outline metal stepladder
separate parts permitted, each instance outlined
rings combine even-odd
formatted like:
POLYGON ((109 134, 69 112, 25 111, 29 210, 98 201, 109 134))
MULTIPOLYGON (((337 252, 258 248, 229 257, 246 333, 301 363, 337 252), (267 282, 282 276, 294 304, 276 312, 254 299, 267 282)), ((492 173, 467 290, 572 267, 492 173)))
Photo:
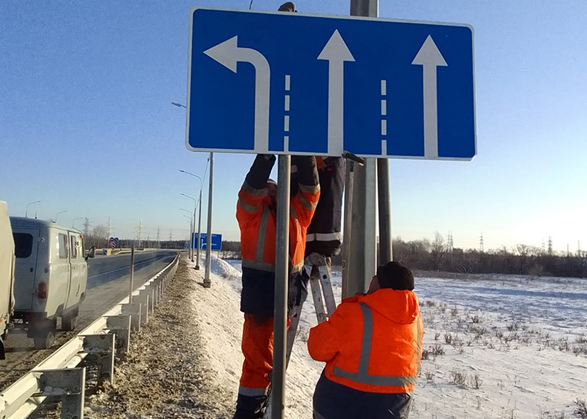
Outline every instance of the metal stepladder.
MULTIPOLYGON (((336 308, 336 303, 332 287, 329 262, 326 257, 318 253, 312 253, 305 258, 303 270, 308 277, 318 323, 321 323, 333 314, 336 308)), ((298 306, 295 306, 290 314, 290 323, 287 332, 286 361, 286 368, 288 366, 296 336, 302 311, 303 303, 298 306)), ((271 419, 271 405, 270 401, 271 393, 267 400, 267 409, 264 415, 264 419, 271 419)))
MULTIPOLYGON (((323 322, 334 313, 336 306, 331 280, 329 262, 326 257, 318 253, 312 253, 305 258, 304 268, 305 272, 309 278, 310 287, 318 323, 323 322)), ((298 327, 303 305, 295 306, 290 319, 290 324, 287 331, 287 338, 286 365, 288 365, 298 327)))

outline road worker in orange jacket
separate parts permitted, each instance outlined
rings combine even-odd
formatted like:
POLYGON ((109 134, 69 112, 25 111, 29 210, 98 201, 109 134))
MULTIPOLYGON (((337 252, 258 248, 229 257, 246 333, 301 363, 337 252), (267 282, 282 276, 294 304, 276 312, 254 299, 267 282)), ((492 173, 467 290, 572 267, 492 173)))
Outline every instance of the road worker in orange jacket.
MULTIPOLYGON (((274 155, 258 155, 253 164, 238 195, 237 218, 241 233, 242 277, 241 309, 245 314, 242 344, 242 350, 245 357, 238 395, 235 419, 262 418, 270 382, 269 375, 272 369, 273 345, 273 331, 276 231, 276 183, 269 178, 276 159, 274 155)), ((311 221, 320 196, 320 190, 316 166, 315 157, 292 157, 298 169, 297 184, 297 192, 290 200, 289 236, 290 274, 288 304, 302 304, 307 294, 305 280, 300 273, 303 266, 307 229, 311 221)))
POLYGON ((419 371, 422 353, 423 325, 419 310, 418 299, 414 291, 414 276, 408 268, 398 262, 390 262, 377 268, 377 275, 373 277, 367 294, 345 299, 328 320, 311 329, 308 341, 309 354, 316 360, 326 362, 325 368, 316 386, 313 402, 315 419, 359 419, 408 418, 411 399, 410 393, 414 388, 419 371))

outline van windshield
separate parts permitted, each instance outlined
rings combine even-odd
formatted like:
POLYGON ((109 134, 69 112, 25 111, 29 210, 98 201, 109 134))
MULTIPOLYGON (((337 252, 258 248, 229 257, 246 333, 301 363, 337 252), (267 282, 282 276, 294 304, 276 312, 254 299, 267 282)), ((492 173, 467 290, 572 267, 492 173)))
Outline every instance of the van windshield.
POLYGON ((16 258, 27 258, 31 255, 33 244, 33 235, 26 233, 13 233, 14 240, 15 244, 15 250, 16 258))

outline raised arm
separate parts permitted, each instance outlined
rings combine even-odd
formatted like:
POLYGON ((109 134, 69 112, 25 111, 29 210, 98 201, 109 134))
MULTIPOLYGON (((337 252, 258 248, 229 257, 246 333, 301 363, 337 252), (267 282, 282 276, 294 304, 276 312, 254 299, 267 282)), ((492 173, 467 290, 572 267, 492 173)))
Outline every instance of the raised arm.
POLYGON ((257 155, 252 165, 238 194, 237 217, 239 224, 248 222, 253 218, 262 214, 262 201, 266 194, 265 190, 269 176, 274 165, 276 159, 274 155, 264 155, 257 155))

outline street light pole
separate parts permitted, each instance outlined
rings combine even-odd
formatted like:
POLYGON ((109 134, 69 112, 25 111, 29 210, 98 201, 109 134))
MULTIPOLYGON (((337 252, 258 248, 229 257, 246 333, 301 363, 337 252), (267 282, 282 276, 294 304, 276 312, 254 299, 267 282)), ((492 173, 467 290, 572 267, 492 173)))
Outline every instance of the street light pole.
MULTIPOLYGON (((207 238, 206 267, 204 285, 206 288, 210 287, 210 265, 211 257, 210 250, 211 252, 212 210, 212 200, 213 178, 213 153, 211 152, 209 156, 210 168, 209 197, 208 195, 208 215, 207 238)), ((187 109, 185 105, 175 102, 170 102, 175 106, 187 109)), ((198 235, 198 255, 199 257, 200 238, 198 235)), ((201 200, 200 203, 201 206, 201 200)))
POLYGON ((25 210, 25 218, 28 218, 28 207, 33 204, 39 203, 42 201, 34 201, 29 203, 28 203, 25 210))
POLYGON ((76 217, 78 218, 74 218, 72 224, 72 228, 75 228, 75 221, 78 220, 85 218, 83 217, 76 217))
MULTIPOLYGON (((192 261, 193 263, 194 259, 194 255, 192 243, 192 238, 195 225, 192 223, 196 220, 192 220, 192 212, 182 208, 180 208, 181 210, 186 212, 191 215, 189 217, 185 215, 183 216, 190 219, 190 236, 189 241, 188 256, 192 261)), ((195 210, 194 208, 194 212, 195 214, 195 210)))
MULTIPOLYGON (((200 189, 198 203, 199 219, 198 224, 198 228, 196 248, 196 264, 194 269, 199 270, 200 268, 199 264, 200 260, 201 235, 201 229, 200 231, 201 222, 202 200, 203 179, 199 176, 190 172, 180 169, 179 171, 197 178, 200 180, 200 189)), ((196 216, 196 208, 194 208, 194 228, 195 230, 196 216)), ((193 262, 193 255, 192 260, 193 262)))
POLYGON ((62 210, 64 211, 57 212, 53 222, 56 223, 57 221, 57 215, 59 215, 59 214, 67 212, 67 210, 62 210))
MULTIPOLYGON (((182 193, 180 193, 181 195, 191 199, 194 201, 194 229, 195 227, 195 212, 197 204, 197 200, 193 197, 189 195, 182 193)), ((193 236, 193 230, 192 233, 192 237, 190 237, 190 248, 192 247, 191 244, 191 240, 193 236)), ((194 260, 193 257, 193 253, 192 251, 192 255, 191 259, 193 263, 194 260)))
POLYGON ((200 258, 201 236, 201 227, 202 205, 202 188, 200 188, 199 198, 199 202, 198 229, 198 234, 197 232, 198 237, 196 251, 196 264, 195 269, 198 270, 200 269, 199 262, 200 262, 200 258))

